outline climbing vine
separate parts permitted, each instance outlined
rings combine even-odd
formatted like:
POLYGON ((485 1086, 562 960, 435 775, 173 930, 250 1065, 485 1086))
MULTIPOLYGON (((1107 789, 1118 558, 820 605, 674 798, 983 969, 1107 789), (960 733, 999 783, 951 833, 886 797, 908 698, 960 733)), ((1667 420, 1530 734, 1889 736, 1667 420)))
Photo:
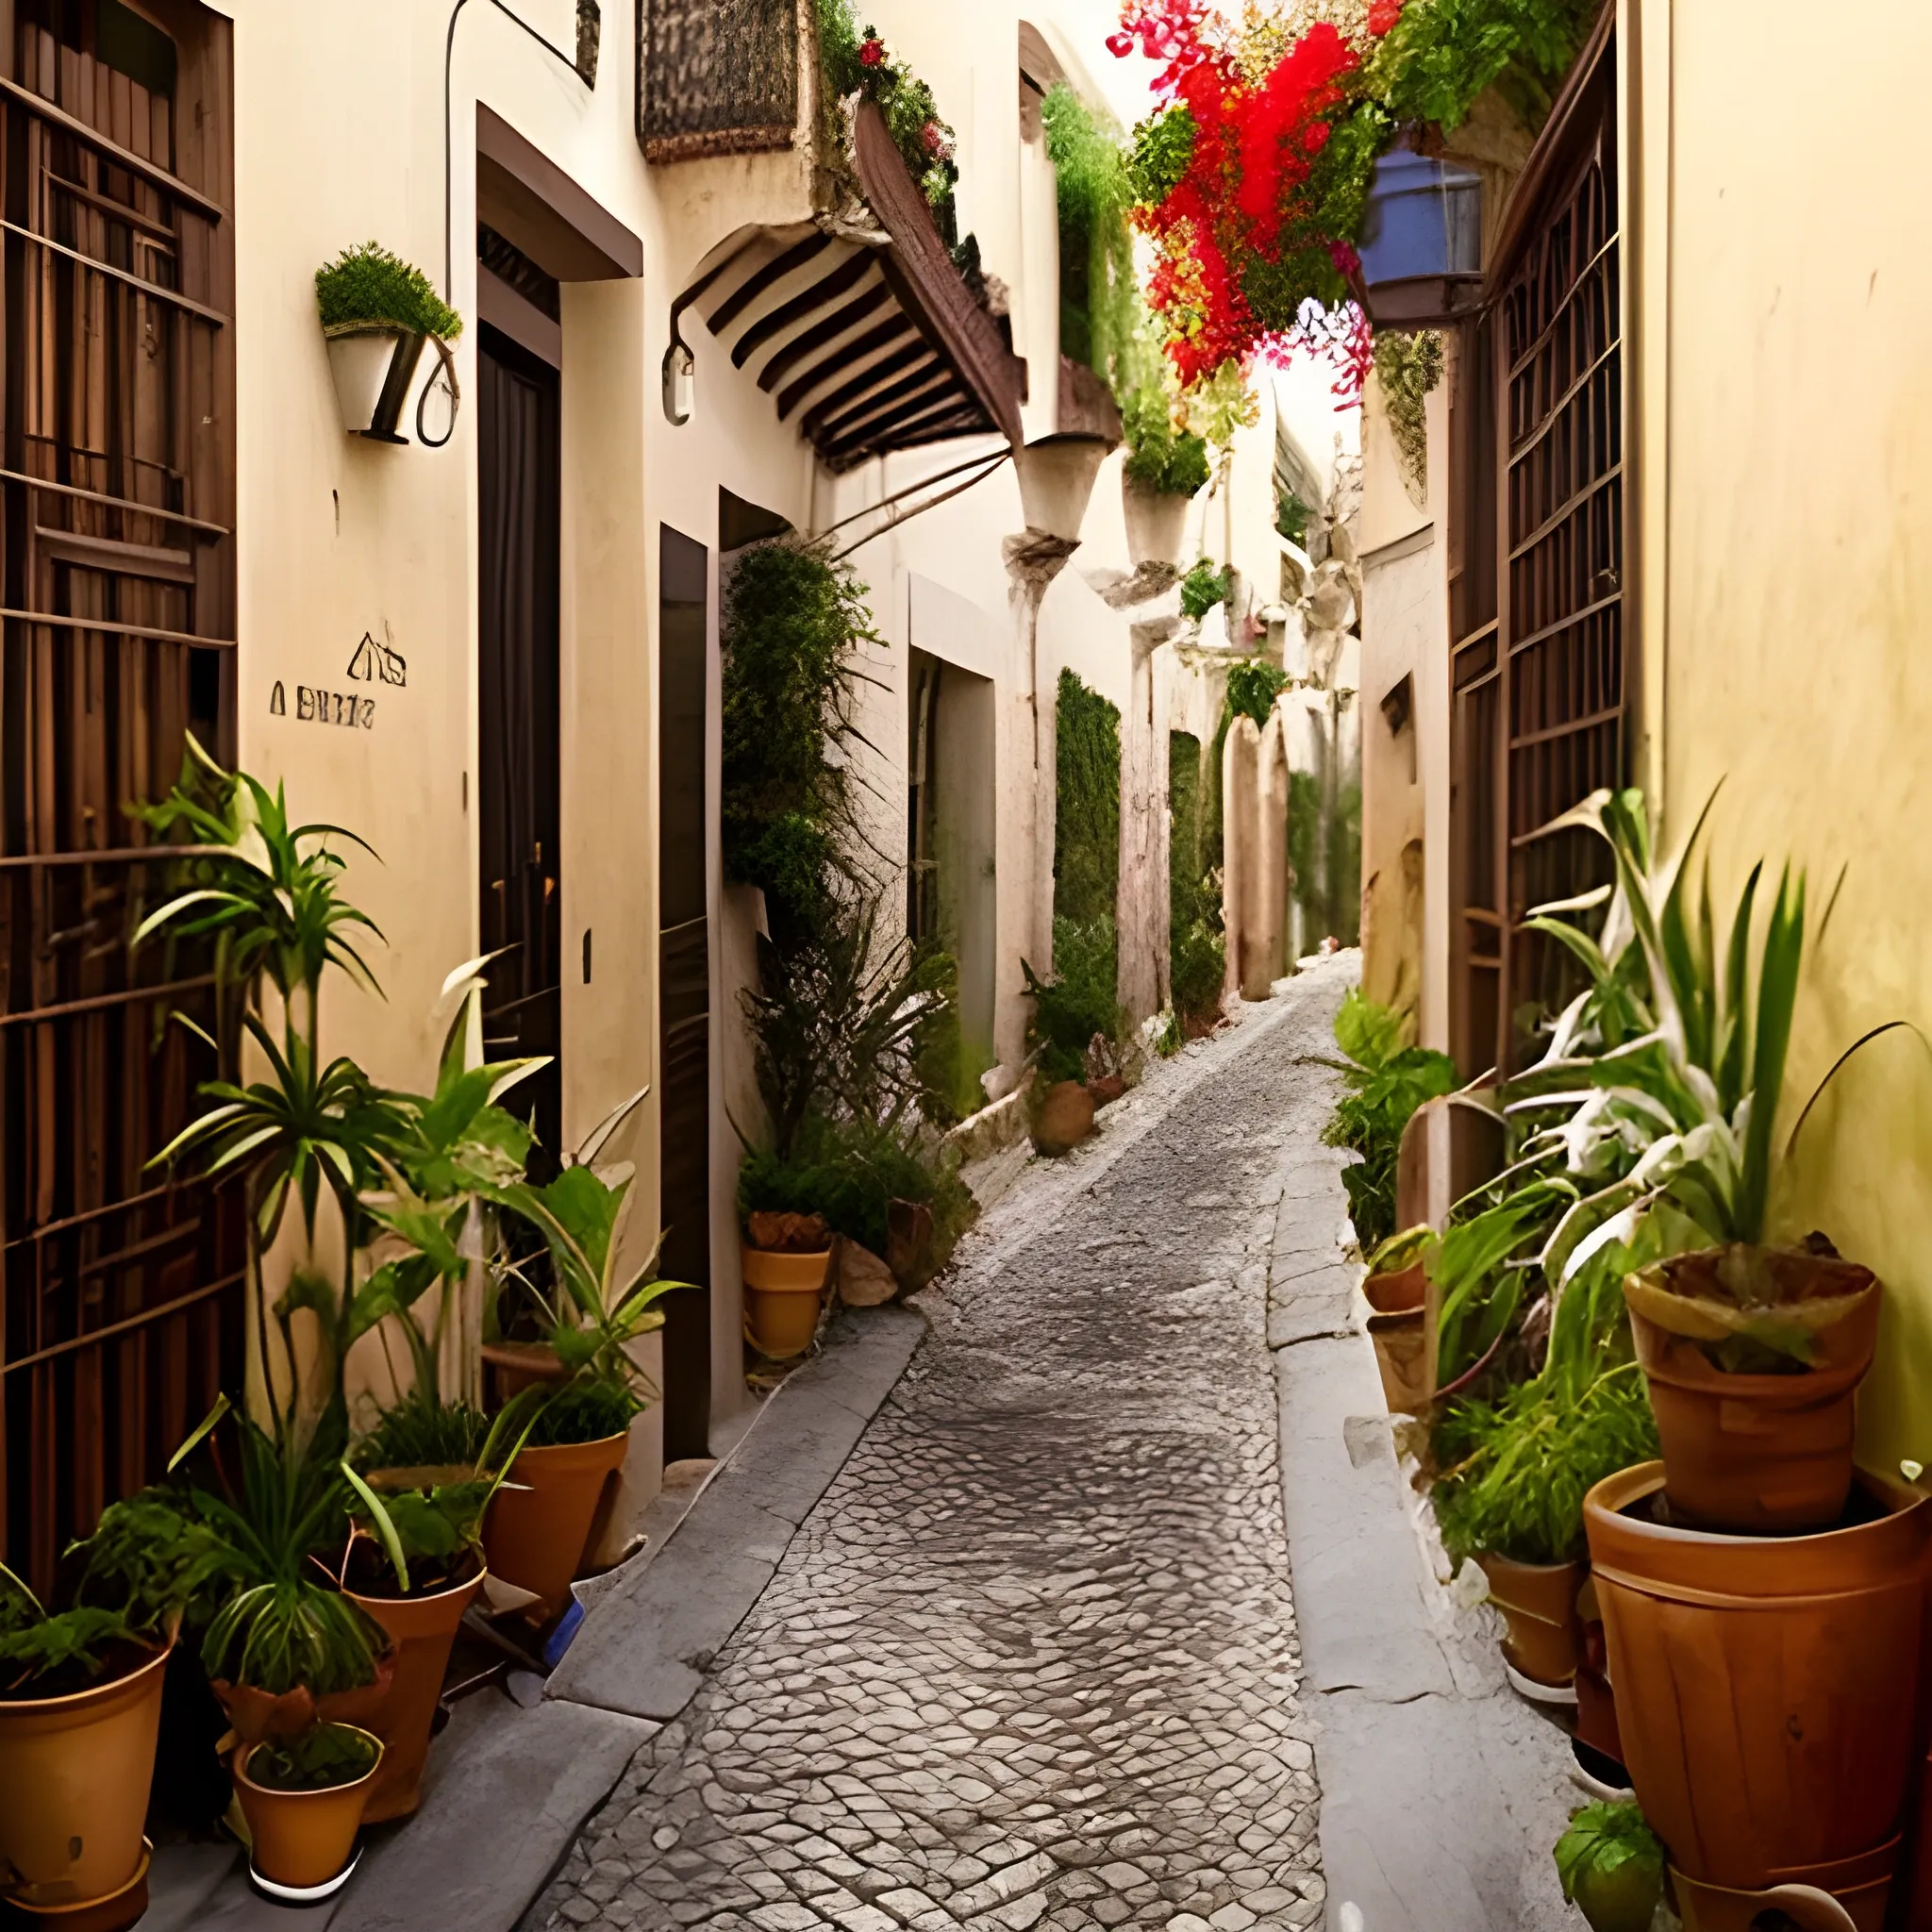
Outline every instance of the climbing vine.
POLYGON ((1443 343, 1440 332, 1425 330, 1412 333, 1386 331, 1376 339, 1374 363, 1377 381, 1391 426, 1406 492, 1418 508, 1425 507, 1428 491, 1426 398, 1440 384, 1443 370, 1443 343))

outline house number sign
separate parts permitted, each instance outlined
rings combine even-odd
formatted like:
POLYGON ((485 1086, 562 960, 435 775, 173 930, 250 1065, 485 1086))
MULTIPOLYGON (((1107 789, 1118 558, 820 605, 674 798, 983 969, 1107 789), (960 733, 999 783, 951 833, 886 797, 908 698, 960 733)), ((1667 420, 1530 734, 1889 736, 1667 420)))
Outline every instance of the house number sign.
MULTIPOLYGON (((298 684, 294 687, 296 717, 300 720, 344 727, 374 730, 375 699, 298 684)), ((400 688, 407 687, 407 660, 388 642, 379 643, 366 631, 348 662, 346 675, 350 681, 383 684, 400 688)), ((277 680, 272 688, 269 708, 271 716, 287 716, 290 708, 284 682, 277 680)))

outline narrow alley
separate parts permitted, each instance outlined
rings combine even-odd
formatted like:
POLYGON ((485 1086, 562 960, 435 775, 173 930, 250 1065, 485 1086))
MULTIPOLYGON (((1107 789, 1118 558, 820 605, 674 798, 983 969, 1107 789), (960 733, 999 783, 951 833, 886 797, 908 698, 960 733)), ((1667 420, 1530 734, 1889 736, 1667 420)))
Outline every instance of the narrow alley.
POLYGON ((1330 1026, 1346 981, 1339 966, 1314 974, 1121 1104, 1108 1134, 1066 1163, 1034 1172, 988 1216, 953 1274, 920 1298, 932 1333, 682 1719, 641 1752, 526 1926, 758 1926, 761 1932, 1030 1927, 1310 1925, 1323 1915, 1310 1727, 1297 1706, 1299 1658, 1278 1484, 1275 1406, 1265 1337, 1267 1266, 1284 1143, 1313 1144, 1332 1100, 1330 1026))

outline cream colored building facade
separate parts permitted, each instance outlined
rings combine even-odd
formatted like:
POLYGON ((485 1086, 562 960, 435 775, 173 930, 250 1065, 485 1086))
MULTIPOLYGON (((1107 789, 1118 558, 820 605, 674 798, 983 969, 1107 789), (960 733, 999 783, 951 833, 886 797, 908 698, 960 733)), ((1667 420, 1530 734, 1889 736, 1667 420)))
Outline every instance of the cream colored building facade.
MULTIPOLYGON (((1814 934, 1777 1135, 1783 1145, 1805 1102, 1845 1049, 1888 1020, 1911 1022, 1859 1053, 1811 1116, 1773 1200, 1779 1234, 1821 1229, 1887 1283, 1883 1335, 1860 1408, 1861 1455, 1876 1467, 1932 1460, 1932 1274, 1921 1237, 1932 1164, 1932 967, 1924 934, 1932 877, 1923 820, 1932 799, 1923 746, 1932 721, 1932 671, 1916 632, 1932 588, 1932 511, 1921 481, 1932 453, 1932 391, 1916 348, 1932 286, 1910 183, 1918 117, 1912 78, 1932 53, 1932 16, 1906 0, 1888 0, 1858 19, 1859 82, 1851 107, 1824 111, 1819 81, 1840 42, 1814 11, 1779 0, 1743 11, 1668 0, 1621 0, 1614 12, 1615 175, 1621 205, 1628 672, 1625 778, 1649 792, 1668 843, 1682 841, 1709 798, 1714 891, 1730 903, 1757 858, 1807 872, 1814 934)), ((1436 480, 1451 475, 1450 384, 1432 401, 1428 508, 1407 510, 1386 467, 1386 425, 1369 411, 1370 584, 1364 683, 1371 731, 1365 893, 1384 893, 1402 851, 1419 835, 1424 847, 1423 908, 1368 907, 1370 982, 1394 988, 1421 958, 1423 1039, 1450 1044, 1452 758, 1445 545, 1436 480), (1417 689, 1415 760, 1374 724, 1376 705, 1403 675, 1417 689)))

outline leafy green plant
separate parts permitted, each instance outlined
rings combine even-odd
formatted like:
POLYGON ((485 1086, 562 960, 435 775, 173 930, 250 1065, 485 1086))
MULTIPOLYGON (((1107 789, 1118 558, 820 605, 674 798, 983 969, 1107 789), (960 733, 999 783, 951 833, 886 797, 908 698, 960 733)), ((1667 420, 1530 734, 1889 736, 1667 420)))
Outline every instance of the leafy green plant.
POLYGON ((1407 331, 1386 330, 1376 333, 1374 354, 1377 383, 1395 444, 1406 491, 1419 508, 1426 504, 1428 479, 1426 415, 1426 398, 1440 384, 1443 372, 1443 339, 1438 330, 1407 331))
POLYGON ((1276 528, 1279 534, 1299 546, 1306 547, 1311 511, 1291 490, 1281 492, 1277 500, 1276 528))
POLYGON ((612 1380, 580 1379, 565 1384, 540 1411, 525 1446, 537 1448, 607 1441, 627 1430, 632 1420, 645 1406, 634 1387, 612 1380))
POLYGON ((1070 86, 1061 81, 1046 94, 1041 112, 1047 148, 1055 169, 1060 248, 1062 353, 1094 371, 1123 401, 1150 375, 1153 357, 1143 343, 1144 315, 1138 287, 1129 216, 1133 197, 1125 152, 1119 133, 1093 111, 1070 86))
POLYGON ((1117 938, 1112 918, 1084 924, 1059 917, 1055 920, 1055 973, 1043 982, 1027 962, 1022 962, 1026 992, 1035 1005, 1028 1031, 1028 1046, 1037 1056, 1038 1079, 1042 1090, 1061 1081, 1085 1081, 1089 1050, 1096 1037, 1111 1044, 1123 1039, 1126 1024, 1117 998, 1117 938))
POLYGON ((1426 1101, 1454 1091, 1458 1083, 1453 1062, 1444 1054, 1406 1045, 1407 1024, 1403 1017, 1351 988, 1338 1014, 1333 1033, 1347 1063, 1341 1066, 1346 1090, 1323 1135, 1327 1144, 1350 1148, 1361 1158, 1342 1172, 1358 1244, 1367 1254, 1395 1231, 1395 1183, 1402 1135, 1415 1110, 1426 1101))
POLYGON ((1290 679, 1284 671, 1257 656, 1228 667, 1226 700, 1232 716, 1249 718, 1258 726, 1265 727, 1280 692, 1288 688, 1290 679))
POLYGON ((1087 686, 1071 670, 1062 670, 1058 685, 1056 709, 1055 914, 1082 926, 1114 918, 1119 894, 1121 758, 1120 711, 1111 702, 1087 686))
POLYGON ((873 625, 864 587, 848 566, 831 561, 823 546, 783 541, 750 549, 736 561, 726 595, 724 625, 722 832, 725 868, 733 879, 763 889, 774 941, 785 950, 799 933, 832 917, 839 889, 853 882, 845 848, 855 833, 848 751, 860 745, 855 720, 860 645, 883 643, 873 625))
POLYGON ((440 297, 421 271, 374 241, 347 250, 315 273, 315 286, 325 334, 333 336, 373 326, 398 328, 454 343, 462 333, 462 319, 440 297))
MULTIPOLYGON (((849 0, 814 0, 821 65, 827 100, 832 104, 857 94, 877 104, 908 171, 928 201, 949 247, 955 242, 954 195, 958 177, 953 131, 940 117, 932 89, 889 53, 874 26, 859 27, 849 0)), ((825 129, 829 135, 841 132, 835 118, 825 129)))
POLYGON ((1139 206, 1152 208, 1161 203, 1185 175, 1191 160, 1199 129, 1192 114, 1185 105, 1177 102, 1163 108, 1137 125, 1132 134, 1128 163, 1128 186, 1134 201, 1139 206))
POLYGON ((1536 1252, 1551 1222, 1576 1191, 1565 1180, 1539 1177, 1497 1191, 1495 1203, 1453 1223, 1431 1255, 1427 1270, 1440 1293, 1437 1379, 1444 1388, 1479 1363, 1507 1329, 1527 1300, 1525 1285, 1536 1266, 1536 1252))
POLYGON ((1123 405, 1124 430, 1129 450, 1123 471, 1128 482, 1159 493, 1193 496, 1210 481, 1210 466, 1206 440, 1187 429, 1175 429, 1168 396, 1157 384, 1132 391, 1123 405))
POLYGON ((1593 1932, 1648 1932, 1663 1895, 1667 1851, 1634 1801, 1593 1804, 1576 1810, 1553 1853, 1564 1896, 1582 1910, 1593 1932))
POLYGON ((320 1724, 292 1740, 266 1742, 257 1746, 248 1758, 247 1774, 251 1782, 269 1790, 292 1792, 324 1790, 354 1784, 369 1774, 377 1761, 378 1747, 368 1734, 343 1724, 320 1724))
POLYGON ((1218 568, 1204 558, 1189 572, 1180 588, 1180 598, 1183 614, 1191 621, 1198 622, 1216 605, 1225 601, 1233 595, 1233 567, 1218 568))
POLYGON ((1477 95, 1493 86, 1526 125, 1540 127, 1598 11, 1591 0, 1431 0, 1429 5, 1407 7, 1372 60, 1368 81, 1393 125, 1424 121, 1451 132, 1462 124, 1477 95))
POLYGON ((451 1467, 478 1464, 491 1431, 491 1419, 468 1403, 438 1401, 420 1386, 380 1415, 375 1427, 358 1444, 354 1461, 362 1472, 451 1467))

